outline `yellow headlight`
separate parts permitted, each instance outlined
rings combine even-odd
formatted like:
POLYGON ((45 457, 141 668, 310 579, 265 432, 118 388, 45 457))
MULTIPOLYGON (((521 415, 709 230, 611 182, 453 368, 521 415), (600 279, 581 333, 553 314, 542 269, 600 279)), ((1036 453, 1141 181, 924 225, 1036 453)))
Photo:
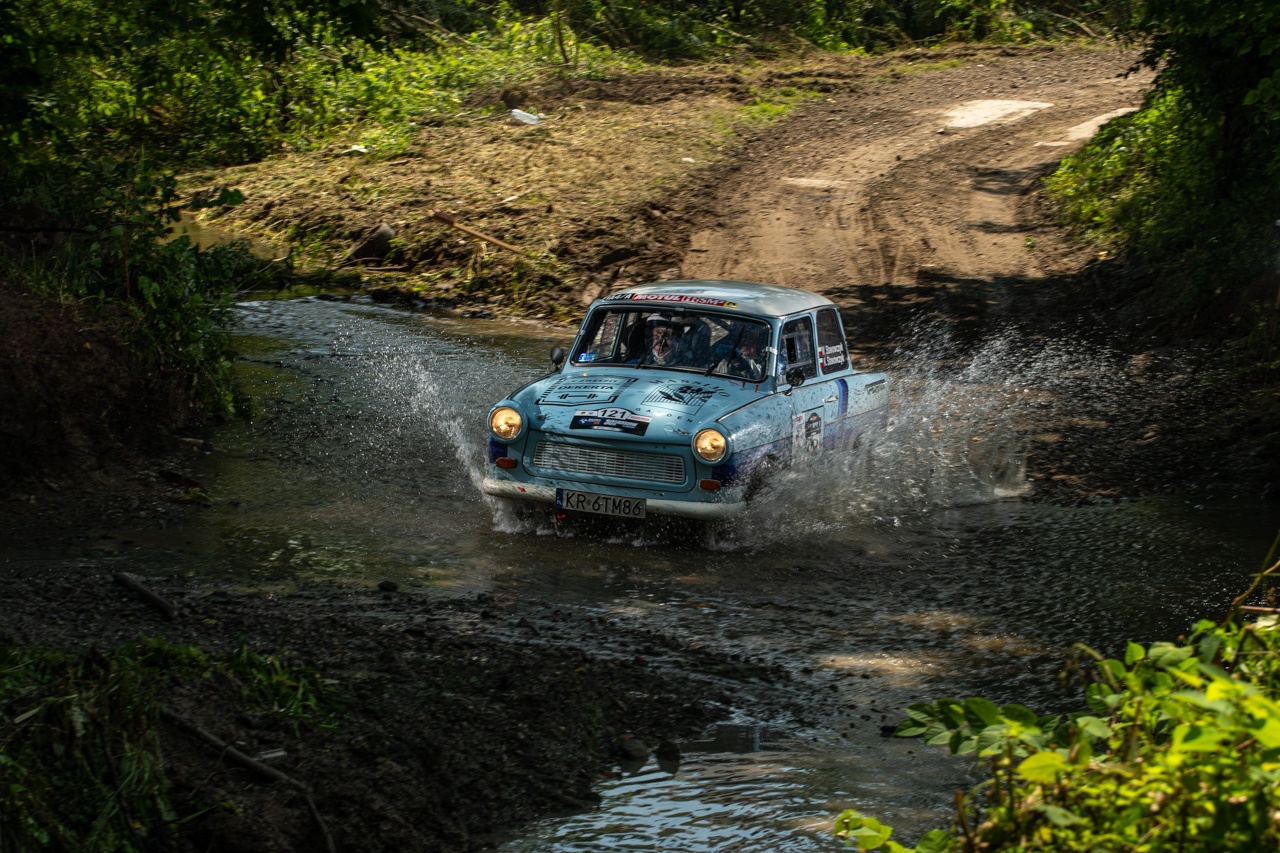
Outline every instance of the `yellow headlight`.
POLYGON ((503 406, 494 410, 489 419, 489 426, 492 433, 499 438, 505 440, 512 440, 520 433, 522 426, 522 417, 519 412, 512 408, 503 406))
POLYGON ((707 463, 715 464, 725 457, 727 449, 727 440, 719 431, 712 429, 705 429, 698 432, 694 437, 693 448, 697 456, 707 463))

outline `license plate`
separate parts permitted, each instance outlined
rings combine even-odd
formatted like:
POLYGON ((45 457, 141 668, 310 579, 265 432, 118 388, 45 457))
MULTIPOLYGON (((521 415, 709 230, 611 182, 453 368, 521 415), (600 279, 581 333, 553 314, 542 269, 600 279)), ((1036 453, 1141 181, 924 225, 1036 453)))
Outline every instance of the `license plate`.
POLYGON ((646 498, 629 498, 558 488, 556 492, 556 507, 560 509, 629 518, 644 518, 646 513, 646 498))

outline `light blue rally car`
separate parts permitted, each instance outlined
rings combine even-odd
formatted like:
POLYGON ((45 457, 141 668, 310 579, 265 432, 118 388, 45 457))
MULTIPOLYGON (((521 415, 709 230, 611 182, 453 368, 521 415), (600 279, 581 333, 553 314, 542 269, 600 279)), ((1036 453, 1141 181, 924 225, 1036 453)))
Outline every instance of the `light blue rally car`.
POLYGON ((637 519, 649 516, 676 516, 711 521, 732 517, 758 489, 767 471, 815 453, 855 446, 865 434, 885 428, 889 385, 885 374, 854 371, 837 307, 823 296, 783 286, 736 281, 692 280, 647 284, 604 296, 592 304, 568 355, 553 347, 554 372, 517 390, 492 409, 489 418, 488 466, 482 490, 489 495, 553 507, 558 517, 581 513, 637 519))

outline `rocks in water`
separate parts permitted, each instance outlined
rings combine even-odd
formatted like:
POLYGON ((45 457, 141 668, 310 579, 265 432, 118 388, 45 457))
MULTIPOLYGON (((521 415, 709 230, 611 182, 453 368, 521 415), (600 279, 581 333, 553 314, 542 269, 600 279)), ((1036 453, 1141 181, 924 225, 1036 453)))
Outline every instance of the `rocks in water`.
POLYGON ((640 761, 646 759, 650 752, 648 745, 642 740, 633 736, 624 735, 623 739, 620 744, 620 751, 625 758, 635 761, 640 761))

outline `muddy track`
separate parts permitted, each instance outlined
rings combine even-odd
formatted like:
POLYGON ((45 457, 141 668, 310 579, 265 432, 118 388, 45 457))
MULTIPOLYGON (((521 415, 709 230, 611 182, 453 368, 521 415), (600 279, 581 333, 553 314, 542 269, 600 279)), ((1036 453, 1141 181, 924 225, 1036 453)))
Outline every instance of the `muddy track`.
POLYGON ((774 281, 823 293, 851 308, 850 321, 871 339, 896 332, 908 317, 922 315, 954 320, 997 319, 1049 283, 1078 273, 1093 259, 1088 249, 1072 242, 1033 205, 1039 178, 1092 134, 1101 121, 1138 106, 1151 78, 1147 73, 1126 75, 1135 55, 1116 51, 1046 51, 1035 53, 983 53, 961 68, 910 74, 860 91, 830 94, 756 140, 715 186, 691 234, 679 271, 686 277, 774 281))

